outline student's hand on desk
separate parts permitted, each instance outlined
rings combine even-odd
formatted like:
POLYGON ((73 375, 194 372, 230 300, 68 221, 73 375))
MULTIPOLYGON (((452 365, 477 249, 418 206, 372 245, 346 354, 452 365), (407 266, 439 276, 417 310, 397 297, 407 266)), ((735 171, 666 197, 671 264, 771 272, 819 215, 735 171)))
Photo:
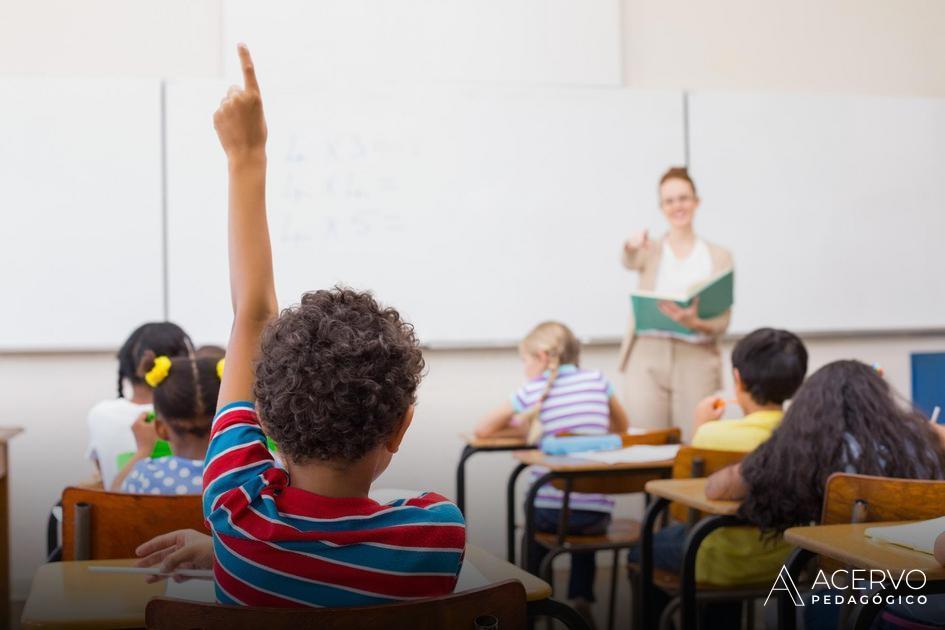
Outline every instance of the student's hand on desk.
POLYGON ((723 399, 713 395, 705 398, 697 404, 695 411, 695 426, 697 427, 711 421, 719 420, 725 412, 725 404, 719 405, 718 402, 723 399))
POLYGON ((132 430, 137 446, 137 454, 149 457, 153 451, 158 438, 156 431, 154 422, 148 422, 148 412, 142 412, 135 421, 132 426, 132 430))
POLYGON ((694 298, 689 307, 682 307, 675 303, 670 301, 663 301, 659 303, 659 309, 668 317, 685 328, 696 330, 701 322, 698 316, 698 298, 694 298))
MULTIPOLYGON (((134 552, 141 558, 135 565, 141 567, 150 567, 160 563, 161 573, 170 573, 177 569, 190 569, 207 570, 212 569, 214 556, 211 537, 191 529, 174 531, 156 537, 140 545, 134 552)), ((160 576, 147 576, 147 582, 152 583, 165 579, 160 576)), ((174 577, 175 581, 184 581, 188 578, 174 577)))
POLYGON ((259 87, 250 53, 245 45, 241 44, 238 47, 243 76, 243 87, 231 86, 213 117, 214 126, 224 150, 230 160, 246 157, 255 158, 263 158, 267 136, 267 130, 259 87))

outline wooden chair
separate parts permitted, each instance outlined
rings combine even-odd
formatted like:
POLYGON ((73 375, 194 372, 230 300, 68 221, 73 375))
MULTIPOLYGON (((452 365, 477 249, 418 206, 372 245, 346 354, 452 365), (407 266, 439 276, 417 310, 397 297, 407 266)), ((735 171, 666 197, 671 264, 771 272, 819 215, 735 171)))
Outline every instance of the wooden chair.
MULTIPOLYGON (((561 522, 557 533, 537 532, 534 537, 535 542, 549 550, 539 569, 539 576, 547 582, 552 583, 552 564, 557 555, 608 550, 613 551, 613 562, 609 603, 608 628, 613 628, 617 573, 619 566, 619 553, 621 549, 630 549, 640 538, 640 522, 634 519, 613 519, 607 531, 601 535, 567 535, 567 521, 561 522)), ((643 492, 645 484, 653 478, 651 473, 642 472, 608 476, 577 478, 570 481, 572 492, 595 494, 627 494, 643 492)), ((624 447, 636 445, 662 445, 679 443, 682 434, 678 428, 653 430, 643 434, 623 434, 621 438, 624 447)), ((552 486, 564 491, 568 482, 560 478, 550 481, 552 486)))
MULTIPOLYGON (((673 479, 702 478, 707 477, 729 466, 740 462, 748 453, 742 452, 707 449, 684 446, 679 450, 675 459, 672 474, 673 479)), ((677 503, 672 503, 669 509, 670 515, 674 520, 687 523, 691 526, 703 517, 702 513, 677 503)))
POLYGON ((134 551, 137 546, 153 537, 173 530, 190 528, 205 531, 200 495, 163 496, 116 493, 84 488, 68 487, 63 491, 62 500, 63 517, 62 546, 62 559, 67 561, 81 559, 109 559, 134 557, 134 551), (77 518, 82 524, 77 528, 77 518))
POLYGON ((827 479, 821 519, 822 524, 917 520, 924 520, 941 517, 945 504, 945 481, 900 479, 843 473, 835 473, 827 479))
MULTIPOLYGON (((941 517, 945 501, 945 481, 892 478, 846 473, 834 473, 826 480, 820 525, 876 522, 926 520, 941 517)), ((816 560, 821 568, 828 573, 843 568, 842 563, 826 558, 822 558, 804 549, 795 549, 785 564, 796 582, 804 584, 799 578, 811 568, 812 561, 816 560)), ((796 623, 794 607, 786 606, 784 610, 779 609, 779 627, 794 628, 796 623)), ((800 586, 807 591, 809 585, 800 586)), ((845 608, 844 615, 850 611, 845 608)))
MULTIPOLYGON (((725 451, 682 446, 678 452, 674 462, 672 477, 676 479, 703 478, 741 461, 749 453, 734 451, 725 451)), ((722 586, 711 584, 697 584, 701 601, 748 601, 758 596, 764 596, 766 592, 761 592, 762 585, 722 586)), ((665 621, 677 607, 681 584, 679 573, 654 567, 653 584, 674 598, 666 610, 661 626, 665 625, 665 621)), ((685 523, 690 527, 704 517, 702 513, 677 503, 672 503, 668 509, 673 520, 685 523)), ((627 568, 630 575, 633 606, 634 611, 638 609, 639 605, 635 597, 639 590, 639 577, 640 566, 636 563, 630 563, 627 568)), ((749 626, 753 623, 753 610, 749 605, 749 626)))
POLYGON ((477 618, 488 616, 496 618, 500 630, 523 630, 527 627, 526 592, 521 582, 509 580, 491 586, 438 598, 376 606, 348 608, 264 608, 227 606, 191 602, 160 597, 151 600, 146 607, 146 627, 153 630, 204 629, 225 628, 229 630, 294 630, 298 628, 316 627, 320 630, 347 630, 354 627, 363 630, 438 630, 446 628, 465 628, 475 630, 477 618))

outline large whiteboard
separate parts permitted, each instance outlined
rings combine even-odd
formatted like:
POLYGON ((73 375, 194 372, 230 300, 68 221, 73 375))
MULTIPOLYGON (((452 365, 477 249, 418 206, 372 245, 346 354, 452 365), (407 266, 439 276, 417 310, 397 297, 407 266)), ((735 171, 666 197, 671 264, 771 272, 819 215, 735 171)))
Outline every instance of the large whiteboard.
POLYGON ((697 220, 701 234, 732 249, 736 263, 736 306, 733 312, 733 330, 744 331, 763 325, 776 325, 802 331, 845 331, 942 327, 945 323, 945 277, 941 255, 945 234, 945 100, 856 96, 816 96, 773 94, 695 93, 690 100, 691 165, 704 201, 697 220))
POLYGON ((53 79, 7 79, 0 80, 0 188, 3 200, 3 223, 0 235, 0 292, 4 296, 0 316, 0 348, 14 350, 118 347, 129 331, 142 322, 162 318, 163 298, 161 187, 160 84, 157 80, 53 79))
MULTIPOLYGON (((548 318, 562 319, 584 337, 616 337, 625 329, 628 290, 635 281, 617 262, 621 244, 629 230, 657 214, 655 182, 663 169, 684 159, 681 93, 579 88, 380 87, 360 90, 286 88, 269 84, 263 86, 270 131, 268 196, 278 294, 282 305, 297 302, 302 291, 343 283, 370 290, 413 320, 424 342, 484 343, 516 341, 531 325, 548 318)), ((226 267, 226 167, 210 121, 226 85, 188 81, 167 86, 169 314, 199 340, 225 340, 231 320, 226 267)))
POLYGON ((234 48, 237 42, 248 43, 266 80, 338 82, 418 81, 422 82, 467 81, 593 85, 618 85, 622 82, 620 0, 281 0, 275 3, 252 0, 226 0, 223 5, 224 59, 228 78, 240 76, 234 48))

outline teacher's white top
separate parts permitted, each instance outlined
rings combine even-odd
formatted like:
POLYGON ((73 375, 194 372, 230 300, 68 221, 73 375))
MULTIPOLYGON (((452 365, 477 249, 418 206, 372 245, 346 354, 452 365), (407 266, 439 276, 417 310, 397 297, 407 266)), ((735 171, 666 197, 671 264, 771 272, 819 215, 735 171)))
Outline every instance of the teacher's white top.
POLYGON ((667 295, 682 295, 687 293, 692 286, 708 279, 712 274, 713 267, 711 255, 708 247, 702 239, 697 239, 692 249, 687 257, 681 259, 676 257, 667 239, 663 239, 661 263, 658 270, 654 289, 656 293, 667 295))

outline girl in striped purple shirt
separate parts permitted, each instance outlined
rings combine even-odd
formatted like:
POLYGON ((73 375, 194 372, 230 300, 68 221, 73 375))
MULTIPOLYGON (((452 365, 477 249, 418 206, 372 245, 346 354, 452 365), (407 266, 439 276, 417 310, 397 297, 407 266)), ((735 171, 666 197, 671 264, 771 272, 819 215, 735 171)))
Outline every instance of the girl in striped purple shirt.
MULTIPOLYGON (((527 436, 531 444, 544 437, 564 433, 600 434, 625 432, 629 425, 627 415, 614 394, 614 387, 601 372, 579 368, 580 344, 570 329, 562 323, 550 321, 537 325, 521 342, 519 350, 527 380, 507 401, 487 415, 476 427, 476 437, 527 436)), ((609 525, 613 508, 613 499, 607 495, 571 493, 569 505, 569 533, 591 535, 604 533, 609 525)), ((593 583, 596 568, 594 552, 573 554, 568 596, 579 611, 586 613, 594 600, 593 583)), ((540 531, 556 533, 564 493, 547 484, 538 491, 535 504, 535 526, 540 531)), ((529 570, 535 574, 547 550, 529 540, 529 570)), ((546 471, 536 467, 532 472, 532 482, 546 471)))

